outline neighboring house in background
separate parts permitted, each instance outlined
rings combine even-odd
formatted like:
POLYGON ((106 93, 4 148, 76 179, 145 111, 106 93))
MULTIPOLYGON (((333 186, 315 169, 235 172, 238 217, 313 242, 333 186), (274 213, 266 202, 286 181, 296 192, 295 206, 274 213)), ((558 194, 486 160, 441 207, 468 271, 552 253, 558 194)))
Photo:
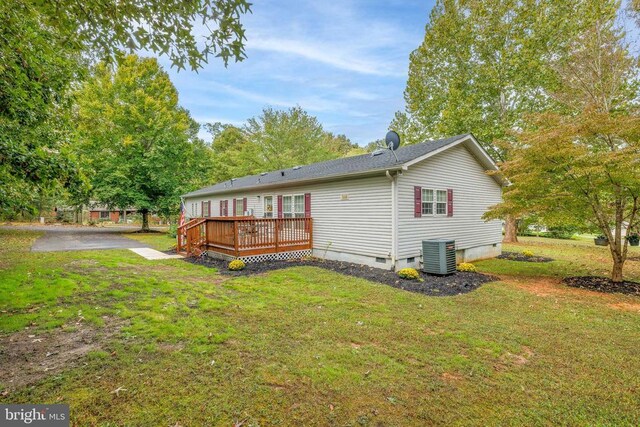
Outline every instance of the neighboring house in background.
POLYGON ((100 204, 96 202, 90 202, 88 207, 89 215, 89 220, 97 222, 102 221, 108 221, 116 223, 121 222, 126 223, 128 217, 136 213, 136 210, 129 208, 125 210, 117 208, 109 208, 108 206, 100 204))
POLYGON ((309 232, 313 256, 358 263, 384 268, 418 267, 421 255, 421 240, 447 238, 456 240, 457 261, 469 261, 492 257, 501 254, 501 221, 484 221, 482 217, 489 207, 500 202, 503 181, 499 174, 488 175, 486 171, 497 171, 498 167, 470 133, 445 139, 401 147, 393 153, 387 150, 233 179, 186 194, 182 197, 189 218, 210 217, 252 216, 256 218, 312 218, 312 228, 309 232))

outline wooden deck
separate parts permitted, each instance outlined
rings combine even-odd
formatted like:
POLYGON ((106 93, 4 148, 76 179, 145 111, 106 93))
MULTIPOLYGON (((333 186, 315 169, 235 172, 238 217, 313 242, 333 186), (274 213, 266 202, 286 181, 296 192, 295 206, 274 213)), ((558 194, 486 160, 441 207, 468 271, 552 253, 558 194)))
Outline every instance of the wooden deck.
POLYGON ((189 255, 198 255, 205 251, 213 251, 236 257, 276 253, 311 249, 313 240, 312 218, 272 218, 258 219, 251 217, 211 217, 209 218, 195 218, 178 228, 177 240, 178 238, 177 251, 189 255))

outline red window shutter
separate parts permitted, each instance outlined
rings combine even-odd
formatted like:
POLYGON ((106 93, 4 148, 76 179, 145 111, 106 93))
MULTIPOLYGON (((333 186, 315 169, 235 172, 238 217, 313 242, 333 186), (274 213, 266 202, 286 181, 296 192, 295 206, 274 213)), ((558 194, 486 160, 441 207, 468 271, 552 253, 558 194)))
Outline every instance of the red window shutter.
POLYGON ((201 213, 202 217, 204 217, 205 212, 204 205, 205 207, 205 203, 203 200, 201 203, 201 213))
POLYGON ((453 215, 453 190, 451 189, 447 189, 447 216, 452 217, 453 215))
POLYGON ((245 198, 247 197, 243 198, 243 212, 242 214, 243 216, 246 211, 247 213, 247 198, 245 198))
POLYGON ((304 205, 305 212, 305 216, 306 218, 310 218, 311 216, 311 195, 310 193, 306 193, 304 194, 305 200, 304 198, 305 207, 304 205))
POLYGON ((236 207, 236 200, 234 197, 233 202, 233 215, 234 217, 237 216, 236 207))
POLYGON ((277 216, 278 218, 282 218, 283 216, 283 197, 282 195, 278 195, 277 198, 277 205, 278 203, 277 210, 277 216))
POLYGON ((224 216, 224 205, 223 200, 220 200, 220 209, 219 214, 220 216, 224 216))
POLYGON ((420 186, 414 186, 414 217, 418 218, 421 217, 422 207, 421 193, 422 189, 420 186))

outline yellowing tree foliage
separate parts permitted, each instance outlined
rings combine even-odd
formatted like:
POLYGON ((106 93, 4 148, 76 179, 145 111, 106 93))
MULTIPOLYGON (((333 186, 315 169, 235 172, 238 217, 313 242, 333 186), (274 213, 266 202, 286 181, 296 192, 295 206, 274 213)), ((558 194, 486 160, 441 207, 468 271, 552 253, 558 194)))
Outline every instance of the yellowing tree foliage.
POLYGON ((623 268, 627 257, 628 243, 622 234, 637 232, 640 203, 640 119, 638 107, 638 60, 631 55, 622 33, 615 25, 616 10, 602 5, 589 10, 596 18, 594 23, 585 27, 569 46, 569 54, 554 65, 560 86, 551 95, 563 108, 559 111, 533 115, 525 130, 517 134, 517 143, 512 150, 510 160, 504 163, 502 170, 513 184, 506 190, 504 203, 494 209, 491 215, 534 213, 553 222, 589 222, 608 238, 613 263, 611 279, 616 282, 623 281, 623 268))

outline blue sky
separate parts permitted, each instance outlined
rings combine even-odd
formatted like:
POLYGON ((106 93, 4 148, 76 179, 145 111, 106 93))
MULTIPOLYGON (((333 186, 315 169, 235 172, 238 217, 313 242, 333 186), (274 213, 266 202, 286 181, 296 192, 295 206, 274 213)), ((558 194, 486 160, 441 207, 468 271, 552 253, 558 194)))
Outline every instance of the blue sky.
MULTIPOLYGON (((263 107, 286 108, 299 105, 320 120, 326 130, 347 135, 353 142, 364 144, 384 136, 395 111, 404 109, 403 91, 406 84, 409 54, 421 43, 433 1, 394 0, 378 1, 337 0, 333 2, 297 0, 256 0, 252 8, 253 13, 244 17, 243 22, 246 27, 248 59, 225 67, 217 58, 197 73, 171 69, 167 58, 159 58, 180 93, 180 102, 200 124, 217 121, 239 125, 249 118, 260 114, 263 107)), ((201 136, 211 140, 203 130, 201 136)))

